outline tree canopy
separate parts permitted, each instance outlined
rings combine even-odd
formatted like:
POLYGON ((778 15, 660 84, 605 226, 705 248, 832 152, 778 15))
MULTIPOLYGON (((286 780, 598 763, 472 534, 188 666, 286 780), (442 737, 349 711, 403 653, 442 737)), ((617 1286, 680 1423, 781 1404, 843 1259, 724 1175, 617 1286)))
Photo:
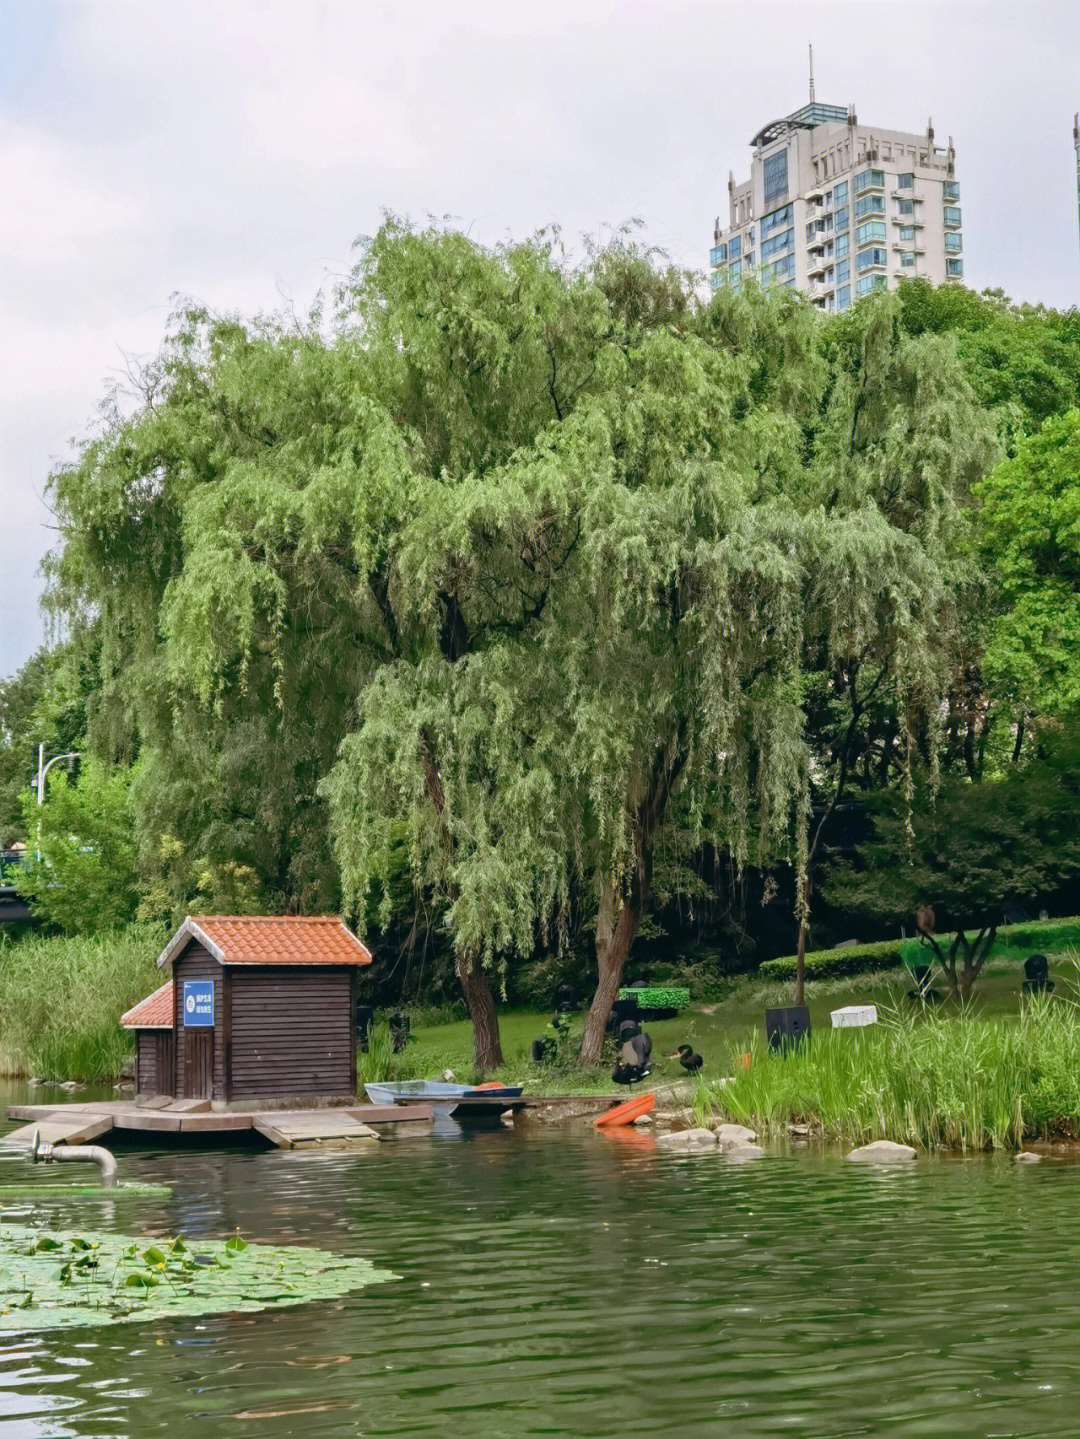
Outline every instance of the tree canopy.
MULTIPOLYGON (((454 232, 391 219, 359 248, 356 269, 330 305, 307 316, 245 321, 183 307, 131 410, 114 403, 102 433, 49 482, 63 540, 49 567, 49 601, 93 682, 83 697, 87 743, 104 763, 132 764, 129 823, 143 913, 165 913, 199 892, 287 911, 335 907, 388 924, 406 881, 438 918, 473 1016, 480 1064, 500 1061, 494 995, 511 965, 567 942, 571 914, 583 916, 595 942, 597 986, 581 1052, 595 1060, 626 960, 663 874, 665 893, 691 892, 702 851, 796 874, 796 919, 805 938, 821 829, 849 788, 891 787, 910 800, 920 766, 934 772, 964 714, 973 736, 981 721, 987 559, 1006 543, 1004 466, 983 486, 984 540, 975 535, 978 486, 1005 450, 1030 477, 1050 464, 1060 433, 1036 423, 1067 394, 1076 327, 954 290, 903 289, 825 319, 790 291, 720 291, 705 304, 693 280, 622 236, 572 262, 554 232, 488 251, 454 232), (1018 411, 991 390, 1004 335, 1029 383, 1018 411)), ((1001 571, 1002 594, 1018 582, 1033 537, 1001 571)), ((1061 522, 1056 574, 1068 583, 1067 524, 1061 522)))

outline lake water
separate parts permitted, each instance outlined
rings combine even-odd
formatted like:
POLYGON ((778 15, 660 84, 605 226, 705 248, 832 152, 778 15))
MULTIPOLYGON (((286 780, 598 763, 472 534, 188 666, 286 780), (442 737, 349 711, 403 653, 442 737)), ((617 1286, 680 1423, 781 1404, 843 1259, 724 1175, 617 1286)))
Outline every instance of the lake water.
MULTIPOLYGON (((175 1189, 171 1200, 80 1200, 47 1207, 58 1224, 200 1238, 240 1232, 248 1239, 312 1245, 367 1257, 401 1277, 339 1300, 271 1314, 214 1317, 0 1338, 0 1435, 7 1439, 65 1436, 338 1436, 657 1436, 1042 1436, 1080 1433, 1080 1297, 1074 1249, 1080 1210, 1080 1165, 1065 1161, 1020 1167, 1007 1158, 922 1161, 899 1170, 850 1165, 833 1156, 782 1152, 736 1167, 715 1155, 676 1157, 602 1138, 581 1124, 395 1140, 356 1154, 212 1151, 122 1154, 123 1177, 165 1180, 175 1189)), ((22 1161, 3 1160, 0 1182, 14 1179, 22 1161)))

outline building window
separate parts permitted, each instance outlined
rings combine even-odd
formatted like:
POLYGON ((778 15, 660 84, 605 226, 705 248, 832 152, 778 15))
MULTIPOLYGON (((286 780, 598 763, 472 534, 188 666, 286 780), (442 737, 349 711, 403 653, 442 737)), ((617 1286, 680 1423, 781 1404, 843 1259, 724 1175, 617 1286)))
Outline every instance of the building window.
POLYGON ((761 273, 762 283, 767 284, 771 281, 783 279, 788 276, 794 274, 794 256, 789 254, 777 260, 771 266, 763 266, 761 273))
POLYGON ((914 241, 916 238, 916 229, 914 225, 903 225, 899 227, 899 237, 901 241, 914 241))
POLYGON ((901 215, 914 216, 914 201, 909 198, 897 198, 896 205, 897 214, 901 215))
POLYGON ((945 200, 956 201, 960 200, 960 190, 959 183, 955 181, 945 181, 943 184, 943 195, 945 200))
POLYGON ((855 216, 856 220, 870 214, 885 214, 885 200, 883 195, 867 195, 855 201, 855 216))
POLYGON ((851 294, 850 285, 845 285, 838 290, 837 297, 837 309, 842 312, 849 307, 851 302, 851 294))
POLYGON ((835 218, 835 230, 839 233, 848 229, 850 220, 850 212, 846 206, 841 210, 837 211, 835 218))
POLYGON ((764 202, 768 204, 785 195, 788 188, 788 157, 786 148, 764 159, 764 202))
POLYGON ((877 267, 885 267, 887 263, 887 252, 884 248, 874 247, 860 252, 857 257, 857 270, 861 272, 867 269, 877 267))
MULTIPOLYGON (((760 223, 761 234, 762 240, 776 230, 787 227, 793 223, 793 207, 790 203, 763 216, 760 223)), ((751 233, 751 244, 753 238, 751 233)))
POLYGON ((838 284, 847 282, 850 278, 850 259, 845 259, 838 263, 836 270, 836 280, 838 284))
POLYGON ((856 287, 856 296, 861 297, 873 291, 885 289, 887 285, 886 277, 881 275, 864 276, 858 280, 856 287))
POLYGON ((709 276, 709 282, 711 287, 714 291, 719 289, 725 281, 726 277, 724 270, 716 270, 709 276))
POLYGON ((730 265, 727 272, 729 280, 737 281, 741 275, 741 262, 737 261, 730 265))
POLYGON ((947 225, 960 226, 962 222, 962 213, 960 207, 946 205, 944 208, 944 223, 947 225))
POLYGON ((835 244, 835 252, 838 257, 849 254, 850 244, 850 234, 842 234, 837 237, 835 244))
POLYGON ((710 264, 713 266, 719 265, 725 261, 727 257, 727 247, 726 242, 713 247, 710 251, 710 264))
POLYGON ((794 242, 794 229, 790 228, 783 232, 763 240, 760 249, 762 263, 771 256, 792 246, 794 242))
POLYGON ((731 239, 729 243, 729 258, 734 261, 739 259, 741 252, 741 237, 737 236, 731 239))
POLYGON ((946 272, 949 277, 963 277, 963 260, 958 258, 948 258, 946 261, 946 272))
POLYGON ((902 268, 912 268, 915 266, 916 258, 914 251, 900 251, 900 264, 902 268))
POLYGON ((897 178, 897 184, 899 189, 913 189, 914 185, 914 173, 910 173, 899 174, 897 178))
POLYGON ((848 183, 846 180, 836 184, 833 194, 834 203, 838 207, 847 203, 848 197, 848 183))
POLYGON ((870 221, 859 226, 856 231, 856 245, 863 245, 874 240, 886 240, 886 225, 884 221, 870 221))
POLYGON ((884 171, 871 169, 862 172, 854 177, 854 190, 856 195, 860 194, 865 190, 871 188, 884 188, 884 171))
POLYGON ((960 233, 955 232, 945 233, 945 247, 946 251, 958 252, 962 250, 962 237, 960 233))

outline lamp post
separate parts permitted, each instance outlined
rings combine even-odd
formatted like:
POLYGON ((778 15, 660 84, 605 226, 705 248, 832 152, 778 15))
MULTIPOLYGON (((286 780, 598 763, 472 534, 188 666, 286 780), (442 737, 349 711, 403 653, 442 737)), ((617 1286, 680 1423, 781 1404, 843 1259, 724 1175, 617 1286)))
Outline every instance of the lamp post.
MULTIPOLYGON (((39 808, 44 804, 45 796, 45 784, 48 771, 54 764, 64 761, 72 762, 79 757, 79 752, 72 752, 54 755, 46 763, 45 756, 45 746, 43 742, 39 744, 39 761, 36 779, 37 799, 37 804, 39 808)), ((39 816, 37 828, 37 836, 36 859, 40 863, 40 836, 41 824, 39 816)))

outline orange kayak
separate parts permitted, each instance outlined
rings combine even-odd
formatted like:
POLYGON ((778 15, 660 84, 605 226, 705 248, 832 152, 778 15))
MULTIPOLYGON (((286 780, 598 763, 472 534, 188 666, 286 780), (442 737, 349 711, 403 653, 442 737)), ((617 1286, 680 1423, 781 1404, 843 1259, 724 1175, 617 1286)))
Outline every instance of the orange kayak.
POLYGON ((655 1106, 655 1092, 647 1092, 606 1111, 596 1117, 594 1121, 594 1128, 617 1127, 629 1124, 635 1119, 652 1111, 655 1106))

